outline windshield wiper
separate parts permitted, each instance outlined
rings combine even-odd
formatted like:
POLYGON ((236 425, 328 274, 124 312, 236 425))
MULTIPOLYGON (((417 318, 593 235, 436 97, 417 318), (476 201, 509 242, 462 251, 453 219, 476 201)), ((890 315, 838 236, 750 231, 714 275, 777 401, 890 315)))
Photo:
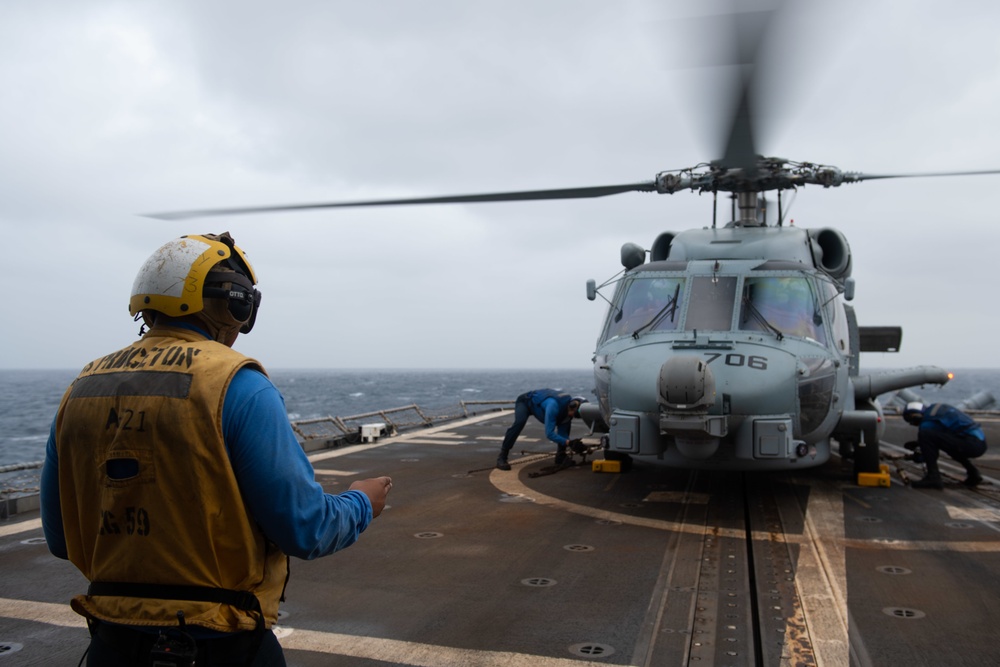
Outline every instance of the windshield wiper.
POLYGON ((680 288, 679 282, 675 288, 674 295, 670 298, 660 311, 657 312, 650 321, 636 329, 632 334, 633 339, 638 339, 640 332, 657 324, 668 314, 670 315, 670 321, 673 322, 676 314, 677 307, 680 288))
MULTIPOLYGON (((783 340, 784 334, 777 328, 768 321, 752 302, 751 298, 748 295, 743 297, 742 302, 747 311, 757 323, 774 333, 779 341, 783 340)), ((744 323, 747 319, 745 316, 743 319, 744 323)))

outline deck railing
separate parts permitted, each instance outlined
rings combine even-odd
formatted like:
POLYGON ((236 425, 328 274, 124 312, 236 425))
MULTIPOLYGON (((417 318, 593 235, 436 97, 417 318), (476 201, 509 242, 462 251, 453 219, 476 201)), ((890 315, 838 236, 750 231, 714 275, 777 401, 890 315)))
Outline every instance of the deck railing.
POLYGON ((479 407, 492 406, 489 411, 496 411, 513 405, 514 400, 488 400, 460 401, 458 407, 460 412, 430 414, 415 404, 357 414, 348 416, 331 416, 292 421, 292 426, 297 435, 304 440, 343 438, 360 435, 360 428, 365 424, 375 422, 385 424, 387 432, 392 433, 408 428, 432 426, 437 423, 474 415, 479 407))

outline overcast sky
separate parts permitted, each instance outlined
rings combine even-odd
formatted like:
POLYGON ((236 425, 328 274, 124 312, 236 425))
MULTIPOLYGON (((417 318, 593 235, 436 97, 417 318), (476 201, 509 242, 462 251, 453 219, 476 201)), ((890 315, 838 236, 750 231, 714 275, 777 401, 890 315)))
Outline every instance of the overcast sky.
MULTIPOLYGON (((605 0, 454 1, 204 0, 121 1, 36 0, 4 3, 0 11, 0 265, 5 301, 0 368, 73 368, 132 341, 139 330, 126 311, 130 288, 139 266, 157 247, 181 234, 230 231, 255 265, 264 299, 255 330, 235 345, 271 368, 588 368, 606 306, 584 298, 587 278, 602 282, 620 270, 619 248, 630 240, 649 248, 658 233, 711 224, 710 196, 631 193, 596 200, 360 209, 162 222, 137 215, 154 211, 632 183, 721 156, 716 86, 725 70, 693 68, 706 44, 719 44, 696 17, 728 6, 701 2, 609 2, 605 0)), ((780 75, 771 80, 766 129, 758 137, 762 153, 871 173, 1000 169, 1000 3, 986 0, 849 2, 805 17, 792 12, 776 27, 767 52, 780 75)), ((996 197, 1000 176, 866 182, 830 190, 810 186, 797 193, 789 215, 799 227, 838 227, 852 245, 860 324, 903 326, 902 353, 862 356, 863 368, 935 364, 948 368, 1000 366, 996 288, 1000 242, 996 197)))

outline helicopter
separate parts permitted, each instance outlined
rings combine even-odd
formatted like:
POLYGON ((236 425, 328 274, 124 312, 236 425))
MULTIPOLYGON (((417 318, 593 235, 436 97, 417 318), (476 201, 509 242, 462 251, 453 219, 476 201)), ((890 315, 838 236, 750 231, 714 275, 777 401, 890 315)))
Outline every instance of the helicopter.
MULTIPOLYGON (((340 208, 597 198, 636 192, 672 195, 685 191, 714 196, 711 226, 659 233, 649 248, 630 242, 620 248, 622 272, 601 285, 588 281, 587 299, 603 298, 609 304, 592 357, 596 402, 582 406, 581 416, 600 437, 606 458, 629 463, 635 459, 672 467, 753 471, 799 469, 822 465, 830 459, 834 441, 855 464, 855 472, 878 472, 878 446, 884 429, 880 395, 913 386, 947 383, 950 375, 934 366, 861 374, 860 353, 898 351, 903 336, 900 326, 861 326, 850 303, 855 293, 852 252, 845 235, 832 227, 809 229, 786 224, 782 193, 810 186, 828 188, 880 179, 997 174, 1000 170, 898 174, 867 174, 814 163, 762 156, 756 147, 753 106, 760 78, 753 54, 745 59, 721 158, 690 167, 659 172, 651 180, 587 187, 304 204, 208 209, 149 214, 157 219, 174 220, 212 216, 340 208), (719 193, 731 197, 727 220, 720 222, 719 193), (777 215, 769 222, 769 192, 777 194, 777 215)), ((759 21, 736 21, 751 54, 756 52, 762 37, 759 21)))

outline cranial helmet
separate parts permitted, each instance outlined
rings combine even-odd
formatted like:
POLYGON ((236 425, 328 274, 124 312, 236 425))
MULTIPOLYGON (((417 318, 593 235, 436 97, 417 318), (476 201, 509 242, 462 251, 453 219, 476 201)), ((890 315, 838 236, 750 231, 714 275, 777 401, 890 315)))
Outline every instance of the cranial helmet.
POLYGON ((913 425, 919 424, 922 418, 924 407, 922 403, 918 402, 910 402, 904 407, 903 416, 904 420, 913 425))
POLYGON ((241 333, 247 333, 252 329, 261 298, 260 292, 255 289, 256 277, 246 256, 227 232, 222 234, 188 235, 169 242, 157 250, 141 267, 133 284, 128 310, 133 317, 143 311, 150 310, 159 312, 171 317, 178 317, 199 313, 205 309, 204 297, 228 300, 228 311, 237 322, 242 324, 241 333))

